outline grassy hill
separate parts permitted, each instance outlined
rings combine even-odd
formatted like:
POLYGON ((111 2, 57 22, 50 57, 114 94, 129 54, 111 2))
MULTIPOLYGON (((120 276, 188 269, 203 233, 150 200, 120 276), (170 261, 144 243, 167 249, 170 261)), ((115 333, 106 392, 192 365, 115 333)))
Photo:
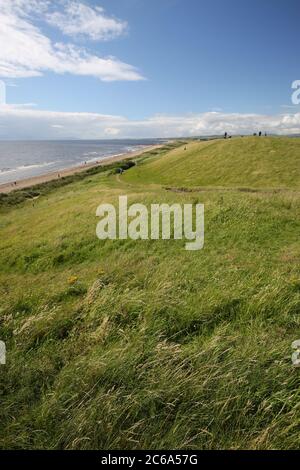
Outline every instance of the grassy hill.
POLYGON ((150 159, 148 163, 127 174, 126 181, 166 184, 170 185, 193 186, 245 187, 258 188, 299 188, 300 184, 299 158, 300 152, 300 139, 290 138, 273 138, 247 137, 243 138, 202 142, 191 142, 183 155, 182 148, 175 149, 163 158, 157 157, 150 159))
POLYGON ((189 143, 185 152, 183 145, 143 155, 136 166, 120 176, 110 169, 71 180, 65 186, 12 195, 3 199, 0 211, 0 338, 7 344, 7 364, 0 367, 0 448, 103 449, 239 449, 300 448, 300 372, 291 365, 291 343, 300 337, 300 253, 299 142, 293 139, 269 138, 263 139, 245 138, 239 140, 189 143), (96 238, 96 207, 103 202, 117 203, 118 196, 128 194, 129 203, 205 203, 205 245, 202 251, 190 252, 184 251, 184 240, 135 241, 131 240, 101 241, 96 238), (239 190, 244 187, 257 188, 256 192, 239 190))

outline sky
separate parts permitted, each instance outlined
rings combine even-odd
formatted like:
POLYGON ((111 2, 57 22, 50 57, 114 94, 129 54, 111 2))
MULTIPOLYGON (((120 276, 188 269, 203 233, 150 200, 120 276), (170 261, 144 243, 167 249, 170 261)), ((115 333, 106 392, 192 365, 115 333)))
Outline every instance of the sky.
POLYGON ((170 137, 209 135, 227 132, 234 134, 262 131, 285 134, 300 133, 300 105, 292 101, 292 84, 300 79, 299 38, 300 0, 137 0, 0 0, 0 139, 80 139, 170 137))

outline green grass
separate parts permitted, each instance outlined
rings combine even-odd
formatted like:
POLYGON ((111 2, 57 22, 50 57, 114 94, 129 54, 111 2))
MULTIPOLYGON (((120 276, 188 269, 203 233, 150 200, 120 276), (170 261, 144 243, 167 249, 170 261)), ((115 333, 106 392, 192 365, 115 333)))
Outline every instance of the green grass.
POLYGON ((272 138, 247 137, 230 140, 220 140, 204 142, 193 142, 188 145, 183 155, 182 149, 176 149, 169 153, 164 159, 156 158, 151 159, 147 164, 137 168, 126 176, 126 180, 134 183, 144 182, 193 187, 197 186, 228 187, 277 188, 299 188, 300 184, 299 158, 300 152, 300 139, 290 138, 272 138))
POLYGON ((84 176, 58 188, 44 189, 37 199, 7 200, 0 211, 0 338, 7 343, 7 366, 0 366, 0 447, 4 449, 261 449, 300 448, 300 374, 291 364, 291 341, 300 338, 300 217, 298 141, 284 138, 244 139, 239 140, 189 143, 185 152, 182 145, 172 150, 166 148, 138 159, 137 165, 120 177, 111 170, 84 176), (117 203, 119 195, 125 195, 133 202, 205 203, 205 248, 197 252, 185 252, 184 241, 101 241, 96 238, 96 207, 103 202, 117 203), (257 191, 240 191, 243 186, 257 191))

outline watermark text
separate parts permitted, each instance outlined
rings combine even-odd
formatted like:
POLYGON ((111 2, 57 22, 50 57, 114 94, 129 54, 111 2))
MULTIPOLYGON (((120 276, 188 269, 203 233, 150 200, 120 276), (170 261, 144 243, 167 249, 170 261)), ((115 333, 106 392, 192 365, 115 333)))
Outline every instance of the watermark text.
POLYGON ((183 206, 179 204, 151 204, 150 212, 144 204, 133 204, 128 207, 128 200, 127 196, 120 196, 119 199, 118 211, 113 204, 101 204, 96 211, 96 216, 101 218, 96 230, 97 237, 102 240, 109 239, 114 240, 118 239, 147 240, 168 240, 172 239, 177 240, 186 239, 185 249, 189 251, 193 251, 202 249, 204 245, 204 204, 184 204, 183 206))
POLYGON ((295 105, 299 105, 300 103, 300 80, 295 80, 292 84, 292 89, 295 90, 292 94, 292 103, 295 105))

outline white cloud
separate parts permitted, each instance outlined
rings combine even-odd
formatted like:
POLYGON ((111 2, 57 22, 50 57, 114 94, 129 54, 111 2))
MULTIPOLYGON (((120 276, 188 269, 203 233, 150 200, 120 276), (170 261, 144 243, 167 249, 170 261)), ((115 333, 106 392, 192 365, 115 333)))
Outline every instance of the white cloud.
POLYGON ((93 40, 105 40, 112 39, 124 33, 127 28, 127 23, 117 19, 110 17, 106 15, 103 8, 99 7, 94 8, 82 3, 74 1, 65 1, 63 4, 63 11, 50 11, 47 13, 45 18, 48 23, 60 29, 64 34, 72 36, 78 36, 78 35, 89 38, 93 40))
POLYGON ((109 127, 104 129, 104 134, 107 136, 112 136, 110 137, 117 136, 119 133, 120 135, 120 129, 116 128, 109 127))
POLYGON ((110 137, 127 138, 168 137, 194 136, 222 134, 226 131, 233 134, 246 134, 261 131, 278 134, 300 134, 300 113, 292 114, 265 115, 251 114, 229 114, 213 112, 180 116, 172 116, 160 115, 141 120, 130 120, 121 116, 105 115, 94 113, 75 113, 42 111, 14 105, 0 106, 0 138, 15 139, 53 139, 57 138, 98 139, 110 137))
MULTIPOLYGON (((107 81, 125 80, 130 81, 140 80, 143 78, 136 68, 113 57, 99 57, 74 44, 60 43, 54 43, 34 24, 35 18, 44 19, 50 7, 50 2, 43 0, 39 1, 33 0, 0 0, 0 77, 5 78, 36 77, 48 71, 60 74, 67 73, 84 76, 92 76, 107 81)), ((58 5, 58 2, 51 2, 51 8, 58 5)))

